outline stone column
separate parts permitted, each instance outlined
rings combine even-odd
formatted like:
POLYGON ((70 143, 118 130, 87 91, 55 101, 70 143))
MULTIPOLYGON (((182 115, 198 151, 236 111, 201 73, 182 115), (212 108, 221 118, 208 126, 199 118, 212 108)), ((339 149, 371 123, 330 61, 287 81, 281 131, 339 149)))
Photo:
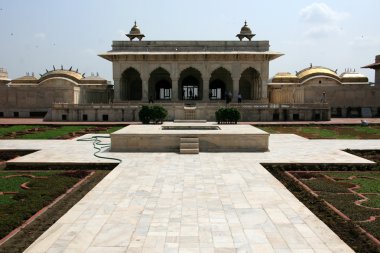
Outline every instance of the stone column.
POLYGON ((210 78, 211 78, 210 74, 202 73, 202 77, 204 77, 203 80, 203 93, 202 102, 207 102, 205 103, 209 102, 209 86, 210 78))
POLYGON ((176 102, 178 102, 178 78, 173 78, 172 81, 172 94, 171 94, 172 96, 171 101, 176 102))
POLYGON ((148 79, 144 77, 143 76, 142 83, 142 101, 144 102, 148 102, 149 99, 148 98, 149 87, 148 86, 148 79))
POLYGON ((233 97, 232 102, 237 102, 239 91, 239 85, 240 77, 234 77, 232 78, 233 82, 233 89, 232 94, 233 92, 233 97))
POLYGON ((120 84, 121 80, 122 79, 114 79, 114 102, 120 102, 121 100, 121 91, 120 87, 121 83, 120 84))
POLYGON ((267 84, 269 77, 269 61, 266 61, 261 64, 261 72, 260 72, 262 80, 261 98, 264 99, 268 99, 267 84))

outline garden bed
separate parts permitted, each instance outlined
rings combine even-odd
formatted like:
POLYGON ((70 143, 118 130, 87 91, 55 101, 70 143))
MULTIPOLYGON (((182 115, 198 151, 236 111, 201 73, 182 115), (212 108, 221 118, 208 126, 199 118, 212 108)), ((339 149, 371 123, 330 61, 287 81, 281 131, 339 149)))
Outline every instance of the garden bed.
MULTIPOLYGON (((321 164, 317 165, 303 164, 264 164, 262 165, 279 180, 301 201, 316 215, 324 222, 349 245, 356 252, 379 252, 380 228, 380 164, 373 165, 321 164)), ((380 155, 380 151, 356 151, 350 150, 350 153, 359 154, 364 158, 374 158, 378 159, 380 155)))
POLYGON ((274 134, 296 134, 306 138, 313 139, 380 139, 380 125, 361 126, 359 125, 323 125, 291 126, 282 125, 276 126, 255 126, 269 133, 274 134))
POLYGON ((67 165, 59 164, 47 166, 18 167, 18 170, 0 170, 0 252, 22 252, 47 229, 73 206, 105 176, 116 164, 100 165, 92 166, 88 164, 82 165, 67 165), (51 168, 59 169, 61 170, 50 170, 51 168))
POLYGON ((12 126, 0 126, 0 139, 71 139, 85 134, 94 133, 111 133, 124 127, 120 125, 116 126, 97 126, 75 125, 16 125, 12 126))

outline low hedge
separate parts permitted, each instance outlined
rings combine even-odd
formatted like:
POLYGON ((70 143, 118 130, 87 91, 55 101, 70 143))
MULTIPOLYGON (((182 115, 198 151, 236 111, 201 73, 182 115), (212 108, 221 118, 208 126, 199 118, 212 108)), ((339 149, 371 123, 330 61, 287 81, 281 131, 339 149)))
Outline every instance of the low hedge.
POLYGON ((139 117, 140 121, 144 124, 149 124, 150 122, 157 123, 161 123, 164 121, 168 114, 166 109, 161 106, 155 105, 153 106, 142 106, 141 110, 139 112, 139 117))
POLYGON ((236 124, 239 119, 240 121, 241 116, 240 112, 237 109, 233 108, 219 108, 215 113, 216 121, 219 123, 217 124, 226 123, 232 123, 236 124))

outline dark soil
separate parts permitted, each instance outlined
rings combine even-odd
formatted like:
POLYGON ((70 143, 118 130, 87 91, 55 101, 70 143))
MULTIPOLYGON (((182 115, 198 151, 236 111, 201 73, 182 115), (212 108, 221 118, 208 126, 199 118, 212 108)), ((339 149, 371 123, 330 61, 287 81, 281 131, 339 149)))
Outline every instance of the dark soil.
POLYGON ((95 171, 97 172, 87 180, 79 187, 67 195, 52 207, 47 210, 46 212, 41 215, 34 221, 10 239, 0 247, 0 253, 15 253, 22 252, 63 215, 82 198, 96 185, 107 175, 109 171, 95 171))
POLYGON ((359 156, 366 159, 376 162, 378 164, 380 164, 380 154, 379 150, 344 150, 347 152, 354 155, 359 156))
POLYGON ((31 153, 38 151, 36 150, 0 150, 0 161, 7 161, 15 158, 21 156, 27 155, 31 153))

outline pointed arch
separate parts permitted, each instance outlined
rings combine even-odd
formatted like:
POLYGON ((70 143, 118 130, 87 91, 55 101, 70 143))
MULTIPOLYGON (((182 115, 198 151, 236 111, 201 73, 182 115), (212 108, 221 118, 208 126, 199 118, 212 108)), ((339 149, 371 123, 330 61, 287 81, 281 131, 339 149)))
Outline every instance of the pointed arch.
POLYGON ((149 99, 160 100, 168 100, 172 99, 172 81, 170 75, 170 73, 165 69, 161 67, 159 67, 150 73, 148 93, 149 93, 149 99))
POLYGON ((141 100, 142 98, 142 80, 139 72, 135 69, 131 67, 127 69, 122 73, 122 75, 120 89, 120 96, 121 100, 141 100))
POLYGON ((262 95, 261 96, 262 84, 262 80, 259 72, 255 69, 251 67, 249 67, 242 72, 239 82, 239 92, 241 95, 243 99, 250 100, 257 100, 261 99, 262 95))
POLYGON ((203 82, 202 75, 200 71, 192 67, 190 67, 185 69, 181 72, 180 77, 178 83, 178 89, 179 93, 178 95, 180 100, 202 100, 203 96, 203 82))
POLYGON ((209 98, 213 100, 218 100, 225 99, 225 94, 233 91, 233 81, 231 75, 231 73, 226 69, 222 67, 220 67, 216 69, 211 73, 211 77, 209 81, 209 98))

